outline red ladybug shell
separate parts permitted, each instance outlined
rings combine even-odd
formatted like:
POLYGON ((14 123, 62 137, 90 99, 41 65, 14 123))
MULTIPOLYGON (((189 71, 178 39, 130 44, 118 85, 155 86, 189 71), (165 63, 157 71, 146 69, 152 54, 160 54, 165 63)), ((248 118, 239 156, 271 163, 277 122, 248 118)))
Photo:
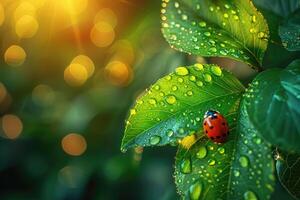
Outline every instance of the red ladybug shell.
POLYGON ((213 141, 219 143, 224 143, 226 140, 229 133, 229 129, 228 124, 226 120, 219 112, 210 110, 206 112, 204 116, 203 127, 204 133, 213 141))

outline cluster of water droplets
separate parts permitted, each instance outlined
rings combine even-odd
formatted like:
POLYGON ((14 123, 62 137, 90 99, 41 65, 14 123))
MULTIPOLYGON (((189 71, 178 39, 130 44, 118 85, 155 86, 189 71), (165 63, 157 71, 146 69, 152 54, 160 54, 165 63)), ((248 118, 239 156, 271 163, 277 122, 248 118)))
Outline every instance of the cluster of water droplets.
MULTIPOLYGON (((189 9, 196 9, 196 13, 200 13, 197 17, 193 16, 195 12, 190 12, 177 1, 163 0, 161 12, 163 31, 173 48, 177 48, 178 50, 190 53, 195 52, 199 54, 208 56, 212 55, 231 56, 239 59, 250 60, 249 54, 244 51, 244 46, 248 46, 252 47, 256 40, 260 41, 266 45, 268 37, 268 30, 260 30, 260 24, 258 20, 257 10, 253 10, 253 13, 249 13, 245 10, 241 11, 233 5, 228 4, 224 4, 224 6, 218 6, 212 5, 208 7, 198 4, 194 7, 189 9), (251 34, 252 38, 251 41, 246 40, 241 36, 251 34), (241 26, 246 27, 250 27, 247 34, 241 26), (235 38, 239 38, 240 42, 237 42, 232 39, 232 34, 235 38), (214 16, 216 19, 215 23, 213 20, 214 16), (211 22, 205 19, 212 19, 211 22), (203 19, 199 21, 199 16, 203 19), (240 45, 241 42, 246 44, 240 45), (205 9, 208 9, 208 13, 205 9)), ((256 42, 257 45, 260 42, 256 42)))

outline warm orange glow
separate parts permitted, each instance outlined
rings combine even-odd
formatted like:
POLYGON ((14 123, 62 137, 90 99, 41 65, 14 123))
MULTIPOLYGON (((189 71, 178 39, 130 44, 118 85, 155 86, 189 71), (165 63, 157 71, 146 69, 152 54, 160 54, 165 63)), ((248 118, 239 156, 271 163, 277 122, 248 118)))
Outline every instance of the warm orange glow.
POLYGON ((48 105, 52 103, 55 97, 55 95, 52 89, 52 88, 47 85, 40 84, 33 89, 32 96, 33 101, 39 104, 44 105, 48 105))
POLYGON ((125 63, 118 61, 111 61, 105 68, 107 78, 112 84, 120 86, 128 85, 132 78, 132 72, 131 68, 126 65, 125 63))
POLYGON ((11 45, 6 51, 4 55, 5 62, 9 65, 12 66, 19 66, 23 64, 26 58, 26 54, 23 48, 17 45, 11 45))
POLYGON ((20 120, 18 116, 12 115, 4 115, 2 119, 2 126, 4 133, 5 134, 7 138, 12 139, 16 139, 21 134, 23 127, 22 121, 20 120))
POLYGON ((0 82, 0 104, 4 101, 7 95, 7 91, 4 85, 0 82))
POLYGON ((84 137, 78 134, 74 133, 71 133, 69 134, 63 138, 61 144, 64 151, 68 154, 73 156, 77 156, 81 155, 86 151, 87 145, 86 141, 84 137))
POLYGON ((33 4, 30 3, 26 1, 27 2, 22 2, 16 9, 14 13, 14 17, 15 21, 17 21, 22 17, 25 15, 27 15, 35 17, 36 13, 36 9, 33 4))
POLYGON ((15 30, 17 35, 21 38, 29 38, 33 37, 36 33, 39 27, 39 25, 36 19, 33 17, 29 15, 25 15, 19 19, 16 23, 15 30))
POLYGON ((111 9, 107 8, 102 8, 104 9, 99 10, 94 19, 94 24, 97 24, 99 22, 105 22, 109 24, 114 28, 116 27, 117 23, 117 17, 113 11, 111 9))
POLYGON ((3 6, 0 2, 0 27, 2 25, 5 19, 5 15, 3 6))
POLYGON ((73 59, 71 63, 74 64, 79 64, 85 67, 86 70, 88 74, 88 77, 92 76, 94 72, 95 68, 95 66, 93 62, 88 56, 84 55, 79 55, 77 56, 73 59))
POLYGON ((106 47, 110 45, 114 41, 115 37, 115 33, 113 27, 109 24, 105 22, 97 22, 99 23, 95 24, 90 33, 90 38, 91 40, 96 46, 101 47, 106 47))
POLYGON ((72 64, 71 64, 65 69, 64 74, 64 78, 67 84, 68 84, 71 86, 80 86, 84 84, 88 78, 88 72, 86 68, 82 65, 80 64, 74 63, 72 64))

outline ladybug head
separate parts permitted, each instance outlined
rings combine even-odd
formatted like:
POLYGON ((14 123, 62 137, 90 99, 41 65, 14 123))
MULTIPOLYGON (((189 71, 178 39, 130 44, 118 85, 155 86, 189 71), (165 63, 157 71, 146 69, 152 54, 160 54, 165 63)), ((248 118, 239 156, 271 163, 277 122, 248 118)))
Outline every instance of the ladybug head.
POLYGON ((218 112, 213 110, 209 110, 205 112, 204 118, 210 117, 213 118, 218 114, 218 112))

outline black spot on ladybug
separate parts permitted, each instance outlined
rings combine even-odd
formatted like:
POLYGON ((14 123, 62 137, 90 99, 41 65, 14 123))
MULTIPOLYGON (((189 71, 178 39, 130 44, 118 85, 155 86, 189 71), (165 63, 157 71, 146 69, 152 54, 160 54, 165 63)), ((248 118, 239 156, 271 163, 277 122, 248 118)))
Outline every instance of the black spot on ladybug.
POLYGON ((215 127, 211 126, 208 128, 212 129, 215 127))
POLYGON ((227 132, 227 135, 229 135, 229 132, 227 132))
POLYGON ((222 125, 225 126, 225 122, 222 122, 222 125))
POLYGON ((205 127, 207 124, 205 121, 204 123, 205 127))
POLYGON ((209 133, 207 132, 209 131, 205 130, 206 133, 209 133))
POLYGON ((211 141, 212 140, 216 139, 214 137, 210 137, 211 141))
POLYGON ((220 139, 222 137, 220 136, 216 136, 217 139, 220 139))

